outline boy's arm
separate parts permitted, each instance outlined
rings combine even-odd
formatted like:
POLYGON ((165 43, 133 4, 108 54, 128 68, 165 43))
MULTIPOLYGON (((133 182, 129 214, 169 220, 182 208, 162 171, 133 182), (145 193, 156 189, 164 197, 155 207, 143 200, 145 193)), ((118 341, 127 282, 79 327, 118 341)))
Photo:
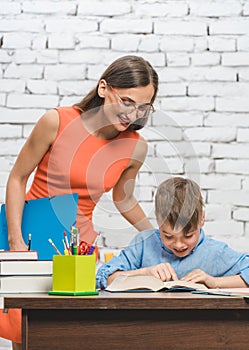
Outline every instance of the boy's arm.
POLYGON ((248 287, 248 285, 243 279, 240 275, 227 276, 219 277, 214 277, 210 275, 201 270, 197 269, 192 271, 186 275, 180 280, 185 281, 187 281, 197 283, 203 283, 209 288, 215 289, 218 288, 241 288, 248 287))

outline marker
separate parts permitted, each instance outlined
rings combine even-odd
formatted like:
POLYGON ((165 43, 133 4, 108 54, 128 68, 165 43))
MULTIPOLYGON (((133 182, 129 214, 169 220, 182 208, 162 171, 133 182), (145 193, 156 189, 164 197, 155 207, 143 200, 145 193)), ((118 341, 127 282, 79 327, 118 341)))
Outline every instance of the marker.
POLYGON ((32 249, 31 248, 31 233, 29 233, 28 236, 28 250, 32 249))
POLYGON ((51 238, 48 239, 49 242, 57 253, 58 255, 62 255, 58 249, 53 242, 51 238))

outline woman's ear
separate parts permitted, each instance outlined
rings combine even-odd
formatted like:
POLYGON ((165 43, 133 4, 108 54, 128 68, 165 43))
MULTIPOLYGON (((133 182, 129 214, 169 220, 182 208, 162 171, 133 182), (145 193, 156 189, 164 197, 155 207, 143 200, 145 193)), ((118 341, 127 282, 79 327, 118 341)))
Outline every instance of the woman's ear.
POLYGON ((201 222, 200 226, 203 227, 205 222, 205 212, 203 209, 202 213, 201 222))
POLYGON ((104 98, 105 98, 107 89, 107 82, 103 79, 102 78, 99 82, 98 87, 98 93, 99 97, 104 98))

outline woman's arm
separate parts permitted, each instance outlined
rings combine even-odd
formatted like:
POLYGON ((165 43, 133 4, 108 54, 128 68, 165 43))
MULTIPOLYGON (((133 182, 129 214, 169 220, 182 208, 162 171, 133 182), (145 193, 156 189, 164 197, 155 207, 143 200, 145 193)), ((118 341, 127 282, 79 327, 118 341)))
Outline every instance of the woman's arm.
POLYGON ((8 225, 8 237, 10 249, 17 250, 24 250, 28 248, 23 240, 21 229, 22 215, 25 198, 26 186, 29 177, 51 145, 56 137, 59 125, 58 111, 54 110, 49 111, 38 121, 31 134, 23 146, 11 171, 8 179, 6 191, 6 214, 8 225))
POLYGON ((131 224, 139 231, 147 229, 151 229, 153 226, 147 218, 144 212, 134 196, 135 180, 138 172, 143 163, 147 153, 147 144, 145 140, 140 136, 140 137, 133 153, 132 158, 128 166, 121 175, 117 183, 113 189, 113 200, 117 208, 125 219, 131 224))

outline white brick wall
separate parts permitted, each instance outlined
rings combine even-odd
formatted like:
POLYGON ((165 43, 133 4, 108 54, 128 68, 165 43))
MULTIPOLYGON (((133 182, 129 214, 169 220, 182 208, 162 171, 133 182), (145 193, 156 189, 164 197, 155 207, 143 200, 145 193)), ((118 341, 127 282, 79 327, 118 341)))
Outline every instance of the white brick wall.
MULTIPOLYGON (((138 177, 136 193, 144 209, 154 222, 153 200, 156 187, 161 181, 173 175, 191 176, 202 186, 206 204, 206 229, 208 234, 226 241, 237 249, 249 251, 249 114, 249 2, 245 0, 160 0, 156 1, 146 0, 115 1, 111 0, 71 0, 22 1, 2 0, 0 8, 0 163, 0 202, 3 202, 7 176, 20 149, 36 121, 46 110, 55 106, 75 103, 94 86, 101 73, 115 59, 126 54, 138 54, 149 60, 157 69, 160 79, 159 93, 156 103, 158 111, 151 119, 142 133, 149 143, 148 155, 138 177)), ((106 204, 112 201, 108 193, 108 201, 104 200, 105 205, 98 206, 94 220, 96 226, 103 232, 102 248, 117 250, 128 242, 135 232, 117 213, 113 207, 106 204)))

